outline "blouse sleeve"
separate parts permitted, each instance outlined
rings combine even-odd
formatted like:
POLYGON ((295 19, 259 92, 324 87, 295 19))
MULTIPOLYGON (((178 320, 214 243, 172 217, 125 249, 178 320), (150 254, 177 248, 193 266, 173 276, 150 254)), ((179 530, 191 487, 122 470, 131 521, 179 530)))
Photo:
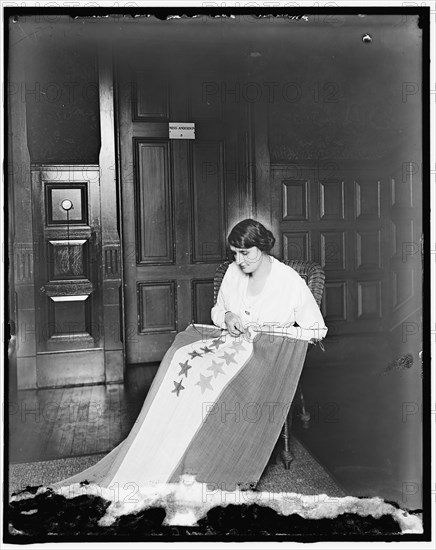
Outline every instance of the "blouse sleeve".
POLYGON ((320 310, 312 293, 306 283, 301 278, 300 299, 295 308, 295 322, 303 329, 308 329, 315 331, 316 337, 320 339, 324 338, 327 332, 327 328, 326 326, 320 310))
POLYGON ((211 316, 213 323, 217 326, 221 328, 226 328, 225 321, 225 313, 230 310, 229 305, 229 300, 231 289, 231 263, 224 276, 218 293, 216 305, 211 309, 211 316))

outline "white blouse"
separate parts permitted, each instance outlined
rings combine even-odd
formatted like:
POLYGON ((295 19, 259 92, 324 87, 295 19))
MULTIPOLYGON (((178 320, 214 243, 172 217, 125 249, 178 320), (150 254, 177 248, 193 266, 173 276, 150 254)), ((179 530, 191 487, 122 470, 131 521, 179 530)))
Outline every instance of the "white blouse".
POLYGON ((235 262, 230 264, 224 276, 218 295, 216 304, 212 309, 211 314, 214 324, 222 329, 226 327, 224 320, 226 311, 231 311, 239 316, 244 327, 251 326, 262 326, 291 327, 296 323, 303 329, 309 329, 306 334, 317 339, 322 339, 327 333, 323 317, 312 293, 302 278, 295 270, 274 258, 270 256, 272 267, 261 293, 252 297, 247 297, 247 291, 249 276, 243 272, 235 262))

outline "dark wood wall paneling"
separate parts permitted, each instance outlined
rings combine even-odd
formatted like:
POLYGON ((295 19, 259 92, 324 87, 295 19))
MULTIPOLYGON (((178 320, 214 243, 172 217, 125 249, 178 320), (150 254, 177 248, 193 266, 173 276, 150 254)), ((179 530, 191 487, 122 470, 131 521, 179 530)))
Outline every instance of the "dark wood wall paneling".
POLYGON ((282 214, 273 223, 279 241, 276 249, 280 257, 318 261, 326 270, 326 285, 322 308, 327 324, 332 324, 334 334, 386 331, 421 307, 420 291, 421 285, 420 264, 420 227, 421 214, 417 205, 420 199, 420 183, 416 181, 412 188, 414 164, 401 162, 401 158, 397 156, 383 161, 374 161, 370 167, 358 161, 343 163, 334 176, 325 174, 320 167, 309 162, 272 166, 272 192, 273 210, 282 214), (400 308, 403 313, 394 313, 400 308))

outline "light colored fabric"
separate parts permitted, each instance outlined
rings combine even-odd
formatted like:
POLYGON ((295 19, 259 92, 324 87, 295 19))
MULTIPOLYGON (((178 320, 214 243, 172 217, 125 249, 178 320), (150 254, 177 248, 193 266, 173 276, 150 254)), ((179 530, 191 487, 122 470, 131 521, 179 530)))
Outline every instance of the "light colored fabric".
POLYGON ((134 496, 141 487, 170 482, 177 482, 182 474, 194 475, 198 482, 209 483, 226 490, 234 490, 235 484, 246 486, 257 483, 273 450, 296 389, 306 354, 307 342, 279 337, 273 339, 261 333, 251 342, 246 336, 232 337, 213 326, 189 326, 178 335, 162 362, 139 416, 128 437, 101 461, 80 473, 51 485, 55 489, 86 481, 114 490, 113 501, 125 502, 134 496))
MULTIPOLYGON (((208 404, 213 404, 233 379, 246 364, 253 352, 253 343, 246 341, 242 343, 232 338, 213 338, 214 327, 210 327, 209 334, 203 333, 199 340, 188 345, 178 348, 164 377, 136 436, 131 442, 121 463, 111 479, 106 481, 111 485, 117 483, 120 487, 132 482, 141 485, 167 482, 197 432, 203 428, 208 409, 208 404)), ((189 326, 188 331, 195 330, 189 326)), ((220 436, 216 433, 215 438, 220 436)))
POLYGON ((211 312, 213 322, 217 327, 225 328, 224 318, 226 311, 231 311, 240 317, 244 327, 251 325, 264 326, 292 327, 296 322, 302 330, 299 335, 293 328, 289 332, 289 336, 296 337, 321 339, 326 336, 327 330, 323 318, 315 299, 305 282, 295 270, 270 256, 272 267, 262 292, 254 298, 247 298, 247 289, 249 276, 242 271, 235 262, 230 264, 225 274, 218 294, 217 301, 211 312))

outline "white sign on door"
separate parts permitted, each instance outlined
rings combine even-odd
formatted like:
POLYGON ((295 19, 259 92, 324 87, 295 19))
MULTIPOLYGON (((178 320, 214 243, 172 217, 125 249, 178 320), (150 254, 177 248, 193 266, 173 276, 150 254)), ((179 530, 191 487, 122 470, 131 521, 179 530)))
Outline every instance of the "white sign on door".
POLYGON ((195 139, 195 123, 183 123, 169 122, 169 139, 195 139))

